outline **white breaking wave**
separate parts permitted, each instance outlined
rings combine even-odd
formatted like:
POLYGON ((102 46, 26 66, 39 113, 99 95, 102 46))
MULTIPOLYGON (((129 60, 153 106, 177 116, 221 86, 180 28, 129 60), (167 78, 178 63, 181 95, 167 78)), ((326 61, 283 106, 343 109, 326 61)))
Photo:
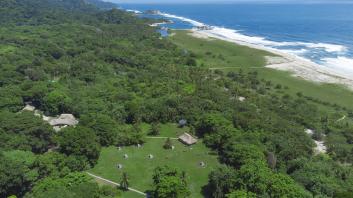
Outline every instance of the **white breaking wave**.
POLYGON ((321 43, 300 43, 298 44, 302 44, 307 47, 312 48, 324 48, 325 50, 325 51, 329 52, 333 53, 331 52, 336 52, 343 53, 347 51, 347 47, 340 45, 333 44, 321 43))
POLYGON ((308 52, 308 50, 306 49, 300 49, 296 50, 292 49, 283 49, 282 51, 289 53, 298 55, 302 55, 308 52))
POLYGON ((126 9, 127 12, 132 12, 136 14, 142 14, 142 12, 137 10, 126 9))
POLYGON ((295 42, 279 42, 268 40, 266 38, 255 36, 249 36, 239 33, 239 31, 231 29, 213 26, 211 30, 204 30, 206 31, 213 34, 218 36, 235 40, 252 44, 256 45, 260 45, 266 47, 293 47, 297 46, 300 47, 304 47, 314 49, 321 49, 329 53, 338 53, 342 54, 342 53, 346 52, 347 48, 345 46, 333 44, 323 43, 317 43, 295 42))
POLYGON ((205 24, 200 22, 198 22, 198 21, 183 17, 175 15, 162 12, 158 11, 157 14, 165 17, 171 18, 178 19, 182 21, 187 22, 197 27, 205 26, 205 24))
POLYGON ((323 58, 322 60, 324 61, 324 65, 330 68, 334 68, 337 72, 342 73, 342 74, 350 77, 353 78, 353 59, 351 58, 343 57, 339 57, 337 58, 323 58))

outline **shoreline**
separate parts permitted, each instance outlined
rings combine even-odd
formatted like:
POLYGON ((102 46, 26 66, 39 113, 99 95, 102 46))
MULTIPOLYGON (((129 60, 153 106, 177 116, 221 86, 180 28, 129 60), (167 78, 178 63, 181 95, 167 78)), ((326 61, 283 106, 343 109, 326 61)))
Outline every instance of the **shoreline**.
POLYGON ((239 40, 227 38, 218 35, 210 30, 200 30, 195 28, 187 30, 191 32, 188 34, 197 38, 206 39, 217 39, 236 44, 244 46, 269 52, 275 55, 265 57, 267 61, 267 65, 264 67, 278 70, 291 72, 291 76, 303 79, 309 81, 321 84, 335 84, 342 85, 353 91, 353 80, 346 76, 328 68, 301 57, 272 48, 258 45, 239 40))

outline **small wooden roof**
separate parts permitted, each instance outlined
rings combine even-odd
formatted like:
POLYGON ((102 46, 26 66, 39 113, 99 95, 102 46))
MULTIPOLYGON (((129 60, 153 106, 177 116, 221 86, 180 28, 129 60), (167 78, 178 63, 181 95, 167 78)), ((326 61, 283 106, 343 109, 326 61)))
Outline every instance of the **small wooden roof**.
POLYGON ((187 145, 191 145, 196 143, 197 141, 197 139, 190 135, 191 134, 186 133, 182 134, 180 137, 179 135, 179 140, 185 144, 187 145))

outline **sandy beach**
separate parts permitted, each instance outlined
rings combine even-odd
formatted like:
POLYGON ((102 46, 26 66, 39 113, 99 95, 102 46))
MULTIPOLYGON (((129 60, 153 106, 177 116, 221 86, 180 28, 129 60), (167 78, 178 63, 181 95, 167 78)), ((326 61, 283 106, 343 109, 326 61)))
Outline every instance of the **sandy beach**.
POLYGON ((214 38, 246 46, 257 49, 268 51, 274 54, 274 56, 269 56, 265 57, 268 65, 266 67, 279 70, 291 72, 293 76, 317 83, 323 83, 336 84, 343 85, 352 90, 353 90, 353 77, 349 76, 339 73, 324 66, 315 63, 311 61, 292 54, 286 53, 282 51, 267 47, 250 43, 243 40, 237 39, 226 38, 217 34, 217 30, 213 29, 200 30, 195 28, 196 29, 192 29, 190 35, 199 38, 206 39, 210 39, 214 38))

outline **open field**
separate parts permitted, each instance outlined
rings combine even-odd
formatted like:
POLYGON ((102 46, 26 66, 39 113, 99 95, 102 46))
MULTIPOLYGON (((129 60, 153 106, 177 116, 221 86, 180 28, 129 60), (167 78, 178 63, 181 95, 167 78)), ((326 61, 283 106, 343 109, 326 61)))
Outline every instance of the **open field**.
MULTIPOLYGON (((147 141, 141 148, 137 148, 136 146, 124 147, 120 151, 115 147, 103 148, 97 165, 91 170, 88 171, 92 173, 113 181, 119 183, 121 178, 122 172, 127 172, 129 179, 130 187, 144 192, 152 189, 152 177, 153 171, 156 167, 166 165, 179 168, 182 171, 186 172, 189 186, 192 193, 191 197, 195 198, 202 197, 201 194, 202 187, 208 183, 208 174, 219 165, 216 155, 211 155, 209 150, 200 142, 190 147, 185 146, 177 140, 172 140, 175 147, 175 150, 167 150, 163 149, 163 144, 165 143, 165 139, 147 139, 147 141), (202 167, 198 164, 205 161, 206 167, 202 167), (123 168, 118 170, 117 164, 122 164, 123 168), (124 159, 123 154, 128 154, 128 159, 124 159), (149 153, 153 155, 153 159, 148 158, 149 153)), ((178 129, 175 125, 171 124, 161 125, 161 136, 177 137, 173 135, 181 133, 186 129, 178 129)), ((126 192, 123 197, 137 197, 141 195, 130 192, 126 192)), ((148 128, 146 124, 144 128, 148 128)))
POLYGON ((332 103, 333 102, 346 108, 353 109, 353 104, 352 100, 353 96, 353 92, 342 86, 330 84, 319 84, 294 77, 288 72, 267 68, 265 67, 266 63, 265 56, 271 55, 272 53, 247 47, 224 41, 215 39, 197 38, 189 34, 189 31, 174 31, 175 35, 168 38, 182 48, 192 51, 196 55, 198 64, 207 68, 215 69, 218 68, 224 71, 236 71, 241 68, 244 71, 257 71, 260 78, 270 80, 275 84, 279 84, 289 88, 285 90, 290 94, 295 94, 301 91, 304 95, 319 99, 323 101, 332 103))

